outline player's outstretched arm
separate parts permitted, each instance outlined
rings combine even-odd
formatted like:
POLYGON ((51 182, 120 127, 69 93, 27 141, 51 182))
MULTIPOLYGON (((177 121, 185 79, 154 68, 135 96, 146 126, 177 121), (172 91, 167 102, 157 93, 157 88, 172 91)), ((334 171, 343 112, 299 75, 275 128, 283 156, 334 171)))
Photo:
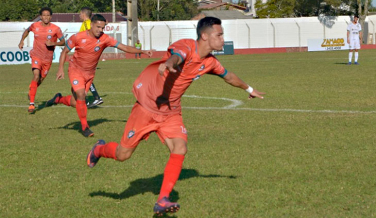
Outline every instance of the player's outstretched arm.
POLYGON ((64 64, 66 59, 67 53, 68 55, 69 50, 66 46, 63 51, 61 53, 59 61, 59 67, 56 78, 56 81, 62 79, 64 79, 64 64))
POLYGON ((259 91, 254 89, 248 85, 248 84, 243 81, 235 74, 231 72, 228 72, 224 78, 225 82, 233 86, 243 89, 249 93, 249 99, 253 98, 257 98, 256 97, 261 99, 265 98, 263 96, 265 93, 259 91))
POLYGON ((18 46, 20 50, 22 50, 24 45, 24 41, 25 39, 29 34, 29 29, 27 29, 23 32, 19 45, 18 46))
POLYGON ((149 56, 150 58, 155 50, 140 50, 134 47, 125 45, 121 43, 116 47, 119 49, 123 51, 128 53, 137 54, 142 53, 149 56))

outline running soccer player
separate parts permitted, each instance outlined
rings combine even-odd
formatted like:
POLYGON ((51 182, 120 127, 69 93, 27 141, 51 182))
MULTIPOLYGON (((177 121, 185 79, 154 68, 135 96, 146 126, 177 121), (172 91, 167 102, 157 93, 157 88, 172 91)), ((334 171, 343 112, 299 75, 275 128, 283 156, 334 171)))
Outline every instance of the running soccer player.
MULTIPOLYGON (((70 37, 64 49, 61 54, 59 62, 59 68, 57 74, 56 80, 64 79, 64 65, 68 52, 74 48, 76 49, 73 56, 69 61, 68 75, 70 80, 73 95, 63 96, 58 92, 53 98, 46 102, 46 106, 51 106, 55 104, 63 104, 69 106, 75 107, 81 123, 82 133, 85 137, 90 137, 95 134, 91 131, 87 122, 87 107, 85 103, 86 94, 94 78, 97 64, 100 57, 103 51, 106 47, 114 47, 126 52, 134 54, 141 51, 133 47, 122 44, 113 38, 103 33, 106 24, 106 20, 101 14, 95 14, 91 20, 91 30, 80 32, 70 37)), ((149 56, 152 56, 152 51, 146 51, 142 50, 141 52, 149 56)))
POLYGON ((349 60, 348 65, 352 65, 352 61, 353 51, 355 51, 354 63, 355 65, 359 65, 358 60, 358 51, 362 42, 362 29, 360 23, 358 23, 358 19, 359 19, 358 15, 355 15, 353 21, 348 25, 347 30, 347 42, 349 45, 350 50, 349 51, 349 60))
MULTIPOLYGON (((83 21, 79 32, 81 32, 89 30, 91 25, 91 21, 90 19, 92 15, 92 10, 88 7, 85 7, 81 8, 81 9, 79 17, 83 21)), ((89 108, 90 108, 103 103, 103 99, 100 97, 94 84, 95 83, 92 83, 89 90, 90 90, 93 95, 94 99, 95 99, 93 103, 90 104, 88 101, 87 106, 89 108)))
POLYGON ((224 44, 223 31, 220 19, 212 17, 205 17, 198 22, 197 29, 198 40, 182 39, 170 45, 167 52, 162 59, 147 66, 142 72, 133 84, 133 93, 137 100, 126 123, 123 135, 119 144, 115 142, 110 142, 106 144, 104 140, 99 140, 90 151, 87 156, 87 166, 94 167, 101 157, 110 158, 120 161, 124 161, 130 158, 141 140, 147 139, 152 132, 156 132, 159 138, 168 148, 170 152, 170 156, 164 171, 164 176, 159 196, 154 207, 154 213, 159 216, 169 212, 176 212, 181 207, 178 203, 170 202, 169 196, 180 174, 187 149, 187 131, 182 120, 181 107, 181 98, 192 82, 198 79, 205 74, 213 74, 223 79, 226 83, 244 90, 248 93, 249 98, 259 98, 263 99, 263 93, 254 89, 244 82, 235 74, 226 70, 220 63, 211 53, 214 50, 221 50, 224 44))
POLYGON ((32 68, 33 78, 29 86, 29 91, 28 96, 30 101, 28 111, 30 113, 34 113, 35 109, 35 98, 37 91, 37 89, 46 77, 50 69, 53 57, 55 46, 61 46, 65 45, 65 41, 64 37, 60 28, 54 24, 50 23, 52 16, 52 10, 47 7, 43 7, 39 12, 41 21, 36 22, 30 25, 24 32, 22 36, 18 46, 22 51, 24 44, 24 39, 28 36, 30 31, 34 33, 34 38, 33 49, 29 52, 32 60, 32 68), (56 40, 59 39, 59 42, 56 40))

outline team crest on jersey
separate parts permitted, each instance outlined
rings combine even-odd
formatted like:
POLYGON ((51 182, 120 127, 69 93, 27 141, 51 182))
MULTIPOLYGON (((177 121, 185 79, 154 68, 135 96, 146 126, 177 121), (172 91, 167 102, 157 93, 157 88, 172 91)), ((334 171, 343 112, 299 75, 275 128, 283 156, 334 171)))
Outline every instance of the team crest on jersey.
POLYGON ((73 80, 73 85, 76 85, 80 82, 78 80, 73 80))
POLYGON ((99 51, 100 49, 99 45, 98 47, 97 45, 94 49, 95 52, 99 51))
POLYGON ((194 81, 199 79, 201 75, 197 75, 196 77, 192 79, 194 81))
POLYGON ((48 35, 47 38, 48 39, 50 40, 52 37, 51 35, 48 35))
POLYGON ((205 65, 202 65, 199 70, 200 71, 204 70, 205 69, 205 65))
POLYGON ((131 132, 130 130, 127 136, 127 138, 130 138, 134 136, 135 135, 135 131, 131 130, 131 132))

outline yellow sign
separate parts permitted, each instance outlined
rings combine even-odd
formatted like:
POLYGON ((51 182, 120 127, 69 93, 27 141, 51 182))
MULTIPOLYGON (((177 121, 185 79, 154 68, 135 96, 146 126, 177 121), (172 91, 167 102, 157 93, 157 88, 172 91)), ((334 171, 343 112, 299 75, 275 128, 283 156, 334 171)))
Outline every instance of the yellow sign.
POLYGON ((344 38, 339 38, 335 39, 324 39, 321 45, 321 47, 332 47, 345 46, 345 43, 344 38))

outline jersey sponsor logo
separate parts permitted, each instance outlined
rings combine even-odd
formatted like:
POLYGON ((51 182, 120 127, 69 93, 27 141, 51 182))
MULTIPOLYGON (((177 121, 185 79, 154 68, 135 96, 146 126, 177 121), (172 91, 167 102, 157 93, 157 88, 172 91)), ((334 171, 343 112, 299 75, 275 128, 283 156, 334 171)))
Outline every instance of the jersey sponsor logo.
POLYGON ((100 49, 99 45, 98 47, 97 45, 94 49, 95 52, 99 51, 100 49))
POLYGON ((73 80, 73 85, 76 85, 80 82, 78 80, 73 80))
POLYGON ((47 69, 44 73, 46 76, 48 73, 47 69))
POLYGON ((51 35, 48 35, 47 38, 48 39, 50 40, 52 37, 51 35))
POLYGON ((82 39, 81 43, 82 41, 82 43, 86 43, 86 39, 82 39))
POLYGON ((36 31, 39 31, 39 28, 36 28, 36 31))
POLYGON ((134 136, 135 135, 135 131, 133 130, 129 131, 129 132, 127 136, 127 138, 130 138, 134 136))
POLYGON ((101 43, 100 42, 99 38, 96 43, 99 44, 97 43, 101 43))
POLYGON ((201 75, 197 75, 196 77, 192 79, 194 81, 199 79, 201 75))
POLYGON ((187 131, 185 127, 184 126, 180 126, 182 130, 183 135, 184 134, 187 134, 187 131))
POLYGON ((135 87, 138 89, 142 87, 142 83, 140 83, 135 87))
POLYGON ((51 33, 53 31, 50 29, 47 31, 51 33))
POLYGON ((38 61, 34 61, 34 64, 38 64, 38 61))

